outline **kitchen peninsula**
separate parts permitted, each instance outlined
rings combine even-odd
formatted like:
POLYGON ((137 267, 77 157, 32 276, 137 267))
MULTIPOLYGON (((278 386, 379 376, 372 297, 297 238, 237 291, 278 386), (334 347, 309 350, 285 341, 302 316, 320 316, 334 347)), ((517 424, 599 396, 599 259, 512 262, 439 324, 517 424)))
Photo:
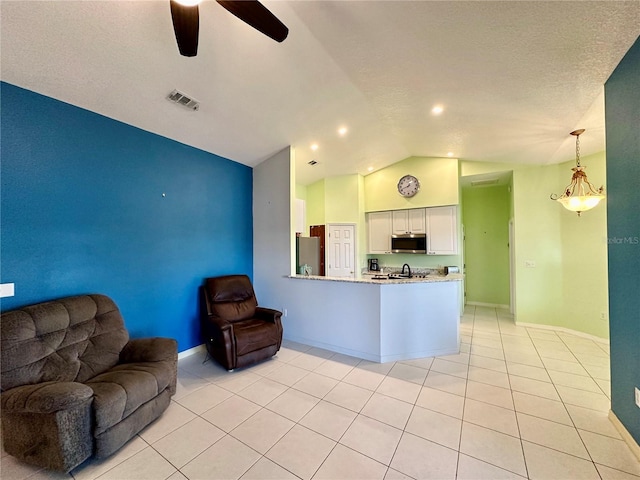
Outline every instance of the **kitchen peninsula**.
POLYGON ((287 339, 376 362, 385 362, 459 353, 459 322, 461 311, 460 289, 463 275, 459 274, 442 275, 434 274, 421 278, 375 279, 371 276, 363 275, 357 278, 344 278, 296 275, 289 277, 288 287, 292 296, 304 300, 304 312, 296 312, 283 319, 287 339))

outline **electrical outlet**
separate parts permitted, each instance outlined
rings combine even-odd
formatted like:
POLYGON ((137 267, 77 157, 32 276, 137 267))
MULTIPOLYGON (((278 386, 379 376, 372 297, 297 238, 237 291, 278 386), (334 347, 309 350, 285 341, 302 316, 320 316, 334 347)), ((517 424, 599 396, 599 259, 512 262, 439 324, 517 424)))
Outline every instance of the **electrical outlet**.
POLYGON ((5 284, 0 284, 0 298, 9 297, 11 297, 15 295, 15 287, 14 283, 3 283, 5 284))
POLYGON ((635 401, 636 405, 640 408, 640 389, 637 387, 635 387, 635 401))
POLYGON ((287 309, 285 308, 283 308, 283 317, 287 317, 288 313, 287 309))
POLYGON ((606 312, 601 312, 600 315, 600 320, 605 321, 607 320, 607 316, 606 312))

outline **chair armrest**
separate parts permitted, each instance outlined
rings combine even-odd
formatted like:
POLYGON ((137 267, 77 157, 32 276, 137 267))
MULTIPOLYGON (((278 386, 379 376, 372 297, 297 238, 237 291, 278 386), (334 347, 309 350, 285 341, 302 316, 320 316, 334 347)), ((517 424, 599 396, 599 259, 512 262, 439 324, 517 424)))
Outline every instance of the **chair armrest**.
POLYGON ((235 341, 233 327, 232 323, 222 318, 214 316, 209 316, 204 320, 205 324, 205 332, 210 342, 219 346, 229 346, 235 353, 235 341))
POLYGON ((89 386, 75 382, 46 382, 38 384, 19 386, 1 393, 1 407, 3 411, 14 413, 51 413, 72 408, 93 399, 93 391, 89 386))
POLYGON ((272 323, 276 323, 281 318, 282 314, 280 311, 273 309, 261 307, 256 307, 255 313, 255 317, 261 320, 266 321, 272 323))
POLYGON ((119 363, 153 362, 168 361, 177 361, 177 341, 173 339, 160 337, 153 338, 131 339, 125 346, 121 352, 119 363))
POLYGON ((225 319, 212 315, 201 316, 201 330, 209 355, 223 365, 228 370, 233 370, 236 365, 236 346, 233 325, 225 319))

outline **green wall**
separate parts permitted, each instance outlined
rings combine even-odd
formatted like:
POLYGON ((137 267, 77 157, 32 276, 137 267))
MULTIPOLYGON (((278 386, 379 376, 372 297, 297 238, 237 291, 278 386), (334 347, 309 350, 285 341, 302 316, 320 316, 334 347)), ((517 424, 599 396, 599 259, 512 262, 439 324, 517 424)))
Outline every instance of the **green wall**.
MULTIPOLYGON (((569 181, 575 161, 571 160, 562 164, 528 169, 514 172, 516 278, 516 313, 518 322, 547 324, 572 329, 603 338, 608 338, 608 323, 606 316, 608 309, 608 289, 606 234, 606 209, 603 204, 579 216, 547 198, 550 193, 559 193, 569 181), (536 268, 527 268, 526 261, 535 260, 536 268), (606 319, 600 319, 603 312, 606 319)), ((601 153, 581 158, 591 181, 600 185, 605 183, 605 155, 601 153)))
POLYGON ((411 157, 368 175, 364 178, 365 192, 365 208, 367 212, 449 205, 459 204, 459 190, 458 186, 459 170, 458 160, 449 158, 411 157), (420 190, 414 197, 405 198, 398 194, 397 185, 400 178, 410 173, 419 179, 421 186, 420 190))
MULTIPOLYGON (((367 257, 378 257, 382 266, 396 267, 408 262, 412 267, 436 268, 448 265, 461 265, 461 255, 449 256, 403 255, 366 255, 368 251, 365 212, 447 205, 457 205, 459 201, 459 165, 457 159, 443 158, 412 157, 363 177, 359 175, 350 175, 327 178, 306 186, 307 224, 352 223, 357 224, 358 250, 358 261, 361 268, 367 267, 367 257), (421 183, 421 191, 411 199, 405 199, 398 194, 396 187, 399 177, 409 173, 416 175, 421 183)), ((459 224, 462 216, 459 212, 459 224)))
MULTIPOLYGON (((609 307, 607 246, 607 211, 605 198, 597 207, 580 215, 561 209, 561 225, 563 284, 563 298, 572 300, 564 303, 564 317, 561 324, 568 328, 592 334, 606 339, 609 335, 608 311, 609 307)), ((605 153, 582 157, 581 163, 588 166, 586 170, 589 178, 596 188, 607 183, 605 153)), ((575 162, 561 164, 561 177, 565 186, 569 181, 572 173, 570 169, 575 166, 575 162)))
POLYGON ((310 225, 325 225, 325 180, 321 180, 319 181, 307 186, 306 214, 307 232, 310 225))
MULTIPOLYGON (((606 209, 601 205, 579 216, 563 208, 560 204, 549 199, 550 193, 559 193, 570 180, 575 159, 558 165, 538 166, 496 164, 477 162, 461 162, 461 172, 463 176, 513 170, 513 201, 515 268, 515 322, 559 326, 603 338, 608 338, 608 321, 600 319, 601 313, 608 311, 608 286, 606 240, 606 209), (527 262, 534 262, 535 267, 526 267, 527 262)), ((605 156, 603 152, 582 158, 582 164, 586 166, 590 181, 598 186, 605 183, 605 156)))
POLYGON ((306 203, 307 197, 307 187, 303 185, 297 184, 295 186, 295 198, 298 199, 305 200, 306 203))
MULTIPOLYGON (((464 219, 467 237, 466 250, 468 301, 504 305, 509 304, 508 220, 514 218, 515 288, 515 318, 518 323, 549 325, 567 328, 603 338, 608 338, 608 322, 605 315, 608 310, 606 239, 606 209, 601 205, 579 217, 548 198, 550 194, 560 192, 570 179, 574 159, 558 165, 538 166, 496 164, 449 159, 412 157, 364 177, 353 175, 327 178, 306 187, 307 224, 356 223, 358 239, 358 263, 365 268, 367 257, 377 257, 382 267, 398 267, 407 262, 414 268, 437 268, 447 265, 462 265, 463 254, 452 256, 403 255, 367 255, 367 235, 363 212, 455 204, 460 204, 459 223, 464 219), (479 187, 471 192, 463 192, 461 203, 458 175, 464 176, 505 171, 513 172, 511 193, 500 187, 479 187), (421 191, 411 199, 404 199, 396 191, 397 180, 407 172, 415 175, 421 180, 421 191), (525 266, 532 261, 535 267, 525 266), (493 250, 490 245, 502 247, 493 250)), ((605 182, 605 155, 600 153, 582 158, 591 180, 598 186, 605 182)))
POLYGON ((345 175, 336 177, 329 177, 325 179, 325 223, 359 223, 361 213, 359 209, 360 188, 359 175, 345 175))
POLYGON ((366 246, 367 236, 363 206, 364 200, 364 181, 361 175, 356 174, 334 177, 329 177, 325 179, 325 224, 338 223, 354 223, 356 226, 356 238, 358 247, 356 263, 362 269, 366 264, 366 246))
POLYGON ((637 186, 640 175, 640 95, 638 87, 640 80, 640 40, 637 40, 605 84, 605 99, 608 193, 607 207, 608 221, 608 240, 611 358, 611 392, 612 410, 638 444, 640 444, 640 411, 634 402, 634 387, 640 388, 640 249, 640 215, 637 210, 640 203, 640 191, 637 186))
POLYGON ((509 266, 509 250, 508 246, 509 236, 508 223, 510 218, 511 196, 508 185, 499 186, 467 187, 462 189, 463 220, 465 237, 465 260, 466 302, 508 306, 510 301, 509 266))
POLYGON ((563 315, 562 268, 562 246, 560 225, 563 206, 549 199, 550 192, 557 192, 565 185, 560 185, 565 176, 560 174, 561 169, 555 166, 534 167, 513 172, 514 209, 515 287, 515 310, 516 322, 534 324, 559 325, 563 315), (526 262, 535 262, 535 267, 526 267, 526 262))
MULTIPOLYGON (((457 159, 447 158, 419 157, 410 157, 402 161, 368 175, 364 179, 364 207, 366 212, 428 207, 459 204, 459 163, 457 159), (419 179, 421 186, 420 190, 414 197, 404 198, 397 192, 397 184, 399 179, 406 174, 412 174, 419 179)), ((448 256, 414 255, 410 254, 366 255, 370 258, 378 258, 381 267, 399 267, 406 263, 410 264, 412 268, 438 268, 448 265, 454 265, 461 266, 462 253, 458 255, 448 256)), ((459 235, 461 231, 461 211, 458 211, 459 235)), ((364 250, 368 249, 365 243, 364 250)), ((459 248, 462 249, 462 241, 459 248)))
POLYGON ((306 187, 307 230, 310 225, 324 225, 334 223, 352 223, 356 225, 356 234, 358 249, 356 261, 361 268, 366 265, 367 240, 364 209, 364 179, 360 174, 349 175, 325 178, 306 187))

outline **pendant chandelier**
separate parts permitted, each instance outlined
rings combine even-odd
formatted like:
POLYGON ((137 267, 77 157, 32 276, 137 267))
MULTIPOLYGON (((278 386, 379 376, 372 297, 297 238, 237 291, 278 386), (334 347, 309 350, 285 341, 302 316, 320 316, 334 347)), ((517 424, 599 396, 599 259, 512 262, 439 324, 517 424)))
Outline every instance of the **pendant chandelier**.
POLYGON ((582 212, 593 208, 605 197, 603 185, 597 189, 588 181, 585 169, 580 163, 580 151, 579 136, 586 130, 582 129, 574 130, 569 134, 576 137, 576 167, 572 168, 573 173, 570 184, 566 186, 562 195, 551 194, 551 199, 560 202, 566 209, 576 212, 580 216, 582 212))

